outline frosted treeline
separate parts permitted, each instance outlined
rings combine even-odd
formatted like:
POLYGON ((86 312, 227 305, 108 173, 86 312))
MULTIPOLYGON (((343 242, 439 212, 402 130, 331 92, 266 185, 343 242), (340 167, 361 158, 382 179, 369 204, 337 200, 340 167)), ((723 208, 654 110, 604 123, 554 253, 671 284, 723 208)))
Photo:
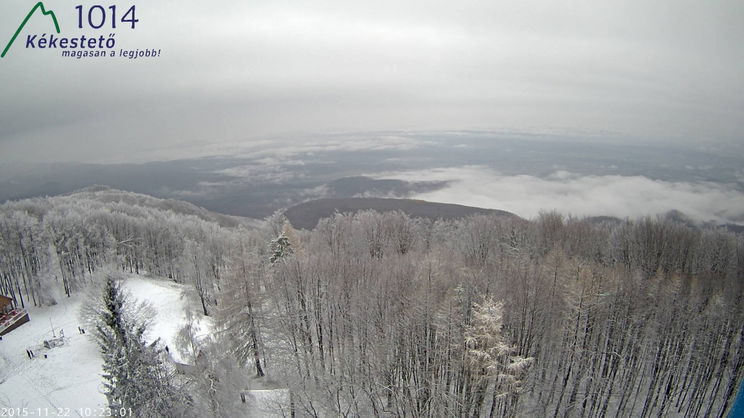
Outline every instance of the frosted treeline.
POLYGON ((9 203, 0 207, 0 292, 31 303, 51 303, 53 298, 78 291, 100 278, 100 269, 153 274, 195 286, 200 311, 217 319, 213 342, 199 347, 185 328, 183 340, 202 361, 190 387, 192 403, 207 415, 230 417, 240 390, 266 382, 289 390, 288 400, 276 404, 277 412, 298 416, 614 416, 724 416, 734 398, 744 359, 744 239, 728 232, 693 228, 661 219, 598 223, 546 213, 531 221, 483 216, 447 222, 412 219, 401 213, 338 215, 320 222, 313 231, 295 231, 277 215, 260 227, 222 226, 207 218, 129 199, 99 199, 92 193, 9 203), (253 377, 242 381, 227 376, 228 371, 253 377))

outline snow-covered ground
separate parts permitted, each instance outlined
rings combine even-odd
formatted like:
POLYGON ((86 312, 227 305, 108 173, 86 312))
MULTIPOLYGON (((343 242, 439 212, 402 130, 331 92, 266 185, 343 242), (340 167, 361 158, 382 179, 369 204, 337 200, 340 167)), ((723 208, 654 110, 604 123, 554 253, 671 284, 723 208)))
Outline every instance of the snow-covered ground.
POLYGON ((6 335, 0 343, 0 406, 11 408, 21 408, 26 407, 32 410, 39 408, 71 408, 74 417, 76 408, 93 408, 106 406, 106 400, 101 391, 101 360, 92 332, 88 332, 84 335, 78 333, 77 326, 85 326, 78 318, 79 309, 83 298, 81 294, 70 298, 61 298, 57 305, 50 307, 28 307, 30 321, 6 335), (35 348, 46 340, 60 335, 60 330, 64 331, 65 342, 63 346, 47 350, 35 348), (31 346, 36 358, 29 359, 25 350, 31 346))
POLYGON ((246 410, 249 417, 267 417, 269 418, 290 416, 291 413, 289 408, 290 398, 288 389, 271 389, 267 390, 252 390, 244 391, 243 394, 247 405, 246 410))
MULTIPOLYGON (((0 407, 13 408, 71 408, 70 413, 75 416, 77 408, 93 408, 106 406, 106 400, 102 392, 101 361, 99 352, 91 328, 83 335, 78 332, 78 326, 87 327, 78 317, 85 295, 80 293, 70 298, 59 298, 59 303, 51 307, 29 307, 30 321, 7 335, 0 342, 0 407), (35 348, 35 359, 28 359, 26 348, 40 346, 44 341, 60 335, 64 331, 64 346, 48 349, 35 348)), ((160 338, 164 345, 168 345, 175 360, 181 361, 176 345, 176 337, 180 329, 189 322, 191 304, 183 295, 189 287, 164 280, 139 277, 131 277, 125 281, 124 286, 136 300, 149 302, 156 311, 148 336, 149 341, 160 338)), ((196 309, 193 315, 202 333, 208 332, 211 327, 210 318, 204 318, 196 309)))
POLYGON ((129 292, 139 302, 147 301, 156 311, 153 320, 148 330, 147 337, 150 342, 159 338, 164 346, 168 346, 171 357, 178 362, 184 362, 177 347, 177 336, 180 330, 193 319, 195 325, 198 330, 197 337, 204 336, 212 330, 212 318, 204 317, 196 303, 193 288, 165 280, 152 279, 136 276, 130 278, 124 282, 124 289, 129 292), (190 300, 187 295, 194 296, 190 300))

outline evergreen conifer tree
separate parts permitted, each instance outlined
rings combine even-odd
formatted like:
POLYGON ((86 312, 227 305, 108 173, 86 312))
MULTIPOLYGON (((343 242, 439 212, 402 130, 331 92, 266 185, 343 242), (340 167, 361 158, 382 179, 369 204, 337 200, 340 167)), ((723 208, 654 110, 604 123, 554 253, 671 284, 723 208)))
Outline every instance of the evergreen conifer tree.
POLYGON ((130 308, 126 295, 116 279, 110 276, 106 280, 103 293, 103 307, 100 313, 100 321, 96 328, 96 336, 103 360, 103 373, 105 393, 113 415, 118 416, 121 410, 126 417, 130 415, 146 417, 178 417, 187 416, 187 408, 191 401, 176 388, 172 370, 162 361, 161 351, 158 347, 159 340, 149 344, 145 340, 147 322, 137 314, 139 310, 130 308))

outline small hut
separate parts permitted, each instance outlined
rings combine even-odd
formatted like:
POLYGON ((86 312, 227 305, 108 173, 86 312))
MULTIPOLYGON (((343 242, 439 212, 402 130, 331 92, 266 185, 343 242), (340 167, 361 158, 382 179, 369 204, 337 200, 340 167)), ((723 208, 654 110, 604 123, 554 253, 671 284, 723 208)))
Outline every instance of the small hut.
POLYGON ((3 295, 0 295, 0 336, 5 335, 30 320, 27 312, 25 309, 20 309, 16 307, 13 299, 3 295))

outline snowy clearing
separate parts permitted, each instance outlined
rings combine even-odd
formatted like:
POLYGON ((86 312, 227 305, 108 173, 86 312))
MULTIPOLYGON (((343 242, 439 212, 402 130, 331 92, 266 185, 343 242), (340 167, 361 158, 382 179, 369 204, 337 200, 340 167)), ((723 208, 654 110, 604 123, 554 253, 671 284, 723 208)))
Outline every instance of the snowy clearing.
MULTIPOLYGON (((74 417, 76 413, 75 409, 105 407, 106 399, 102 392, 101 360, 92 329, 87 329, 85 335, 78 333, 78 326, 87 327, 79 318, 79 312, 85 296, 82 292, 68 298, 59 298, 59 303, 51 307, 28 307, 30 321, 3 337, 0 343, 0 406, 11 408, 70 408, 74 417), (64 345, 49 349, 42 348, 43 341, 60 336, 60 330, 64 331, 64 345), (26 351, 30 347, 34 352, 35 358, 29 359, 26 351)), ((128 278, 123 285, 138 302, 148 301, 156 311, 148 335, 150 342, 160 337, 163 344, 169 346, 171 356, 177 361, 182 361, 176 346, 176 337, 180 329, 189 322, 191 308, 183 292, 190 287, 161 279, 137 277, 128 278)), ((211 318, 204 318, 197 310, 193 315, 203 336, 211 330, 211 318)))
POLYGON ((203 316, 198 309, 192 309, 192 301, 186 295, 194 292, 190 286, 179 284, 162 279, 153 279, 136 276, 126 280, 123 287, 139 302, 147 302, 157 311, 148 329, 147 338, 150 342, 160 338, 162 344, 169 347, 171 357, 176 361, 181 363, 185 362, 181 357, 176 343, 178 332, 193 319, 199 331, 196 336, 200 337, 207 336, 212 328, 212 318, 203 316))
POLYGON ((77 326, 86 326, 77 318, 84 295, 79 294, 69 298, 61 298, 57 305, 50 307, 28 307, 30 321, 5 336, 0 343, 0 406, 12 408, 56 408, 60 407, 72 409, 102 407, 106 405, 106 400, 101 391, 101 359, 91 329, 85 335, 78 333, 77 326), (46 350, 35 348, 45 341, 60 335, 60 330, 64 331, 64 346, 46 350), (35 358, 29 359, 26 351, 30 347, 34 352, 35 358))

